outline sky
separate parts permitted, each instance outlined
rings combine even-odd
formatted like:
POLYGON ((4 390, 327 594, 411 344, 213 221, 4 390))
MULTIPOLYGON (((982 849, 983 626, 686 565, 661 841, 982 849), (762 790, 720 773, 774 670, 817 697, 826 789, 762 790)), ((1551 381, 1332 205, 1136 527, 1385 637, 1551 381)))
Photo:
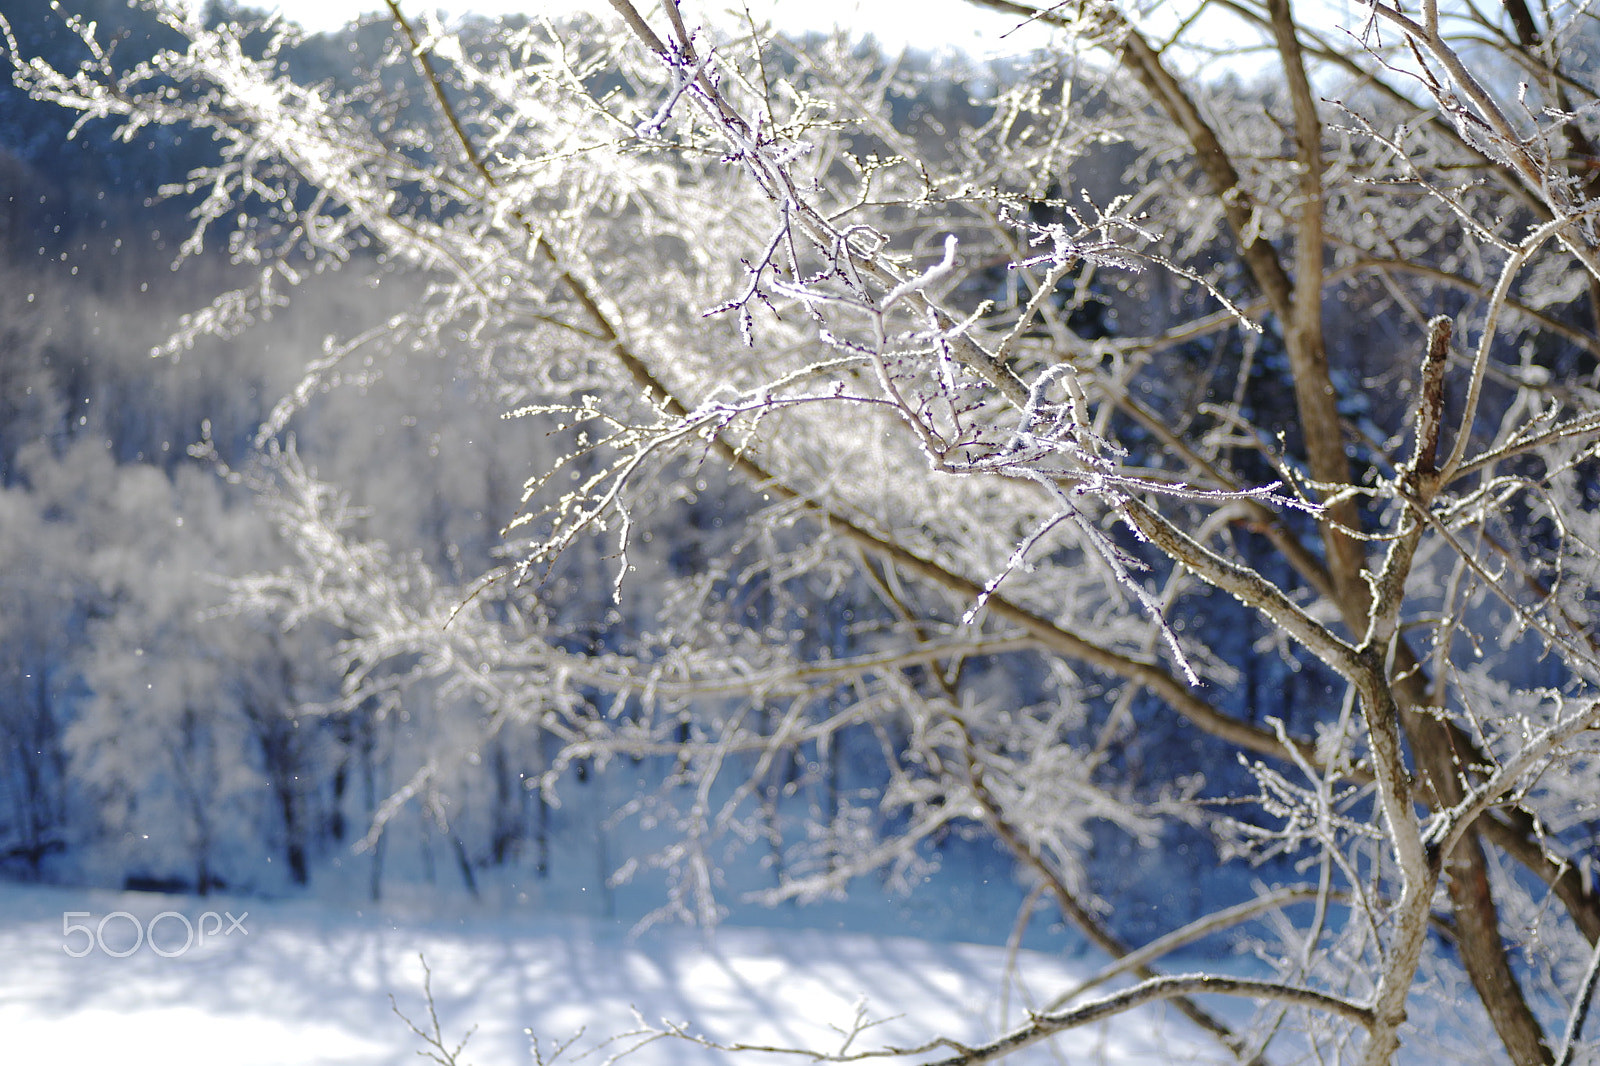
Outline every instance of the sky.
MULTIPOLYGON (((932 52, 952 47, 978 58, 1017 54, 1049 46, 1051 31, 1040 23, 1021 25, 1016 17, 989 10, 963 0, 682 0, 682 8, 689 20, 742 20, 745 4, 757 20, 769 20, 779 30, 790 34, 843 27, 858 36, 873 35, 889 52, 908 47, 932 52)), ((509 13, 562 15, 581 9, 613 14, 607 0, 401 0, 403 8, 416 15, 431 7, 451 15, 474 13, 493 16, 509 13)), ((363 14, 381 9, 385 0, 248 0, 249 6, 277 10, 311 31, 336 29, 363 14)), ((1223 48, 1259 38, 1256 32, 1243 29, 1225 10, 1210 5, 1205 23, 1190 26, 1189 37, 1204 40, 1209 48, 1223 48)), ((1141 27, 1161 38, 1175 29, 1193 12, 1192 3, 1158 0, 1134 6, 1141 27)), ((1331 26, 1349 25, 1348 8, 1352 0, 1310 0, 1301 7, 1316 5, 1316 18, 1331 26)), ((1229 72, 1246 76, 1268 61, 1262 54, 1232 53, 1225 62, 1229 72)), ((633 0, 646 19, 660 19, 660 0, 633 0)), ((1185 52, 1185 67, 1205 63, 1205 58, 1185 52)))
MULTIPOLYGON (((860 34, 871 33, 890 48, 905 46, 930 49, 953 45, 975 54, 1032 47, 1042 44, 1044 33, 1037 27, 1000 39, 1017 25, 1015 18, 979 9, 963 0, 749 0, 751 13, 759 19, 770 19, 778 29, 789 32, 845 26, 860 34)), ((364 12, 380 9, 383 0, 253 0, 251 6, 276 7, 291 19, 312 30, 334 29, 364 12)), ((453 13, 471 11, 491 15, 509 12, 561 14, 581 7, 607 8, 601 0, 446 0, 441 6, 453 13)), ((715 0, 709 3, 685 2, 685 14, 738 8, 740 0, 715 0)), ((658 5, 652 0, 635 0, 648 18, 658 5)), ((409 0, 405 7, 419 11, 428 5, 409 0)))

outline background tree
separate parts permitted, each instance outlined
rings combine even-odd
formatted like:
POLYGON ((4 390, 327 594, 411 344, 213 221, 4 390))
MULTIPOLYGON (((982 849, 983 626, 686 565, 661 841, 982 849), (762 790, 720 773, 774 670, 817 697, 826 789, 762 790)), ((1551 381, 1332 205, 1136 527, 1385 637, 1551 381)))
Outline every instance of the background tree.
POLYGON ((1405 1040, 1443 1040, 1452 1060, 1574 1061, 1600 952, 1600 907, 1590 873, 1596 702, 1593 461, 1596 254, 1582 11, 1362 8, 1348 28, 1304 23, 1287 0, 1228 7, 1274 56, 1271 75, 1250 91, 1182 72, 1214 47, 1208 6, 1167 34, 1115 5, 984 5, 1053 26, 1056 45, 988 78, 994 91, 960 124, 897 105, 949 71, 904 72, 835 41, 708 29, 670 0, 658 14, 613 0, 614 22, 415 25, 392 3, 393 35, 357 88, 293 79, 294 31, 163 13, 187 44, 126 68, 92 42, 78 68, 31 60, 7 37, 22 87, 93 117, 210 133, 220 154, 186 179, 206 191, 195 241, 216 228, 257 276, 193 325, 227 330, 311 277, 372 257, 430 278, 427 297, 328 348, 297 397, 360 353, 417 348, 471 353, 500 401, 571 444, 530 476, 502 568, 456 585, 355 529, 339 494, 277 450, 277 514, 300 563, 242 584, 240 596, 292 625, 318 619, 344 632, 342 713, 403 690, 444 695, 458 717, 377 820, 418 796, 445 826, 466 767, 507 730, 552 738, 540 781, 548 796, 569 766, 665 758, 675 771, 633 807, 677 834, 653 860, 670 875, 669 910, 711 921, 728 841, 781 849, 777 900, 839 892, 862 873, 916 869, 939 833, 981 826, 1074 924, 1140 982, 1099 1001, 1074 988, 991 1046, 953 1049, 947 1062, 989 1061, 1065 1027, 1165 998, 1245 1062, 1304 1055, 1387 1063, 1405 1040), (1149 943, 1129 943, 1092 843, 1109 826, 1143 843, 1200 824, 1252 859, 1310 875, 1254 893, 1241 875, 1209 882, 1206 915, 1149 943), (616 608, 592 616, 585 641, 540 592, 588 537, 613 545, 616 608), (659 582, 645 540, 674 536, 671 517, 726 473, 749 503, 687 555, 696 572, 659 582), (1250 922, 1272 975, 1162 977, 1152 966, 1178 945, 1250 922), (1139 726, 1158 715, 1205 738, 1131 777, 1139 726), (1292 715, 1255 681, 1262 649, 1302 675, 1292 715), (873 761, 871 794, 821 787, 840 753, 873 761), (1233 1025, 1194 1000, 1205 992, 1253 999, 1255 1018, 1233 1025), (1071 313, 1093 296, 1117 313, 1115 335, 1071 313), (1247 762, 1253 795, 1234 791, 1224 752, 1247 762), (1439 1001, 1463 977, 1476 1002, 1439 1001), (775 792, 800 832, 785 838, 775 792))

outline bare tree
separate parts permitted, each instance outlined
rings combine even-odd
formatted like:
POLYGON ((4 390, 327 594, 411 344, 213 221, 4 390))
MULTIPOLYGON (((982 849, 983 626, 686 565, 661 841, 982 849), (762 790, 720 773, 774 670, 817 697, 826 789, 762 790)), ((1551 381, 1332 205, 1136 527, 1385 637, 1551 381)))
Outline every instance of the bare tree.
MULTIPOLYGON (((529 724, 559 739, 547 780, 578 759, 675 758, 677 787, 637 802, 678 825, 669 911, 713 920, 717 837, 760 833, 773 768, 872 740, 882 769, 874 810, 821 801, 772 898, 813 897, 900 863, 954 823, 983 825, 1062 912, 1139 983, 1098 1001, 1076 988, 989 1046, 945 1047, 948 1063, 990 1062, 1062 1029, 1164 998, 1246 1062, 1301 1056, 1388 1063, 1405 1041, 1465 1036, 1448 1054, 1524 1064, 1577 1061, 1600 924, 1590 863, 1600 702, 1595 642, 1597 259, 1589 15, 1584 7, 1356 6, 1349 25, 1302 20, 1288 0, 1199 5, 1165 32, 1118 4, 973 2, 1051 27, 1053 47, 1003 68, 937 71, 879 60, 845 42, 703 27, 673 0, 652 11, 614 0, 615 19, 465 28, 413 22, 393 3, 390 45, 358 88, 296 84, 285 71, 296 33, 168 14, 190 46, 127 70, 83 28, 88 54, 78 71, 15 58, 18 82, 91 118, 194 126, 218 138, 221 161, 185 180, 205 191, 193 244, 220 227, 260 280, 190 322, 211 329, 275 305, 307 276, 370 253, 434 279, 427 301, 330 347, 299 395, 364 349, 411 343, 470 350, 521 414, 566 433, 572 449, 533 474, 508 536, 514 563, 465 589, 417 578, 416 564, 351 535, 335 495, 281 451, 278 509, 303 565, 249 582, 240 594, 286 619, 325 618, 348 632, 346 710, 410 676, 470 698, 490 733, 529 724), (1206 824, 1232 841, 1238 860, 1298 860, 1312 878, 1236 900, 1148 945, 1117 933, 1118 886, 1096 883, 1084 855, 1096 826, 1153 839, 1170 823, 1206 824), (611 539, 619 604, 643 620, 632 643, 574 652, 537 599, 538 580, 587 537, 611 539), (658 586, 658 555, 636 540, 653 507, 725 470, 750 493, 750 511, 689 578, 658 586), (1254 796, 1214 796, 1199 765, 1166 765, 1157 784, 1124 778, 1115 752, 1150 705, 1248 761, 1254 796), (1270 939, 1271 979, 1159 974, 1161 957, 1201 936, 1249 925, 1270 939), (1310 706, 1243 705, 1239 678, 1268 654, 1312 678, 1310 706), (986 97, 933 115, 903 104, 962 75, 986 97), (1253 86, 1219 77, 1213 60, 1263 52, 1272 60, 1253 86), (1226 1023, 1196 1000, 1211 992, 1255 1001, 1250 1024, 1226 1023), (814 639, 829 602, 852 605, 847 646, 814 639), (1461 975, 1477 995, 1407 1021, 1461 975), (1117 330, 1085 328, 1093 307, 1117 315, 1117 330)), ((420 795, 461 750, 423 765, 398 798, 420 795)), ((293 421, 292 397, 263 438, 293 421)))

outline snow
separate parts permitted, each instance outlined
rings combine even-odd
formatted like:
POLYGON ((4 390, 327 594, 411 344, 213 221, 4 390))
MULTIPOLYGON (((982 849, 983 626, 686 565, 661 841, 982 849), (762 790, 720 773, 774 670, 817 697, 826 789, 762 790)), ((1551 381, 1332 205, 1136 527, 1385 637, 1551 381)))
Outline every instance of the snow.
MULTIPOLYGON (((460 1061, 481 1066, 533 1063, 529 1029, 545 1049, 583 1033, 560 1061, 602 1062, 641 1038, 603 1041, 647 1023, 674 1022, 717 1040, 837 1049, 862 996, 869 1018, 890 1020, 858 1037, 852 1046, 921 1042, 938 1033, 973 1042, 994 1035, 1003 1008, 1011 1020, 1098 964, 1021 951, 1010 983, 1005 949, 830 931, 722 929, 713 937, 681 928, 655 930, 633 940, 621 924, 546 914, 479 914, 455 919, 397 907, 361 910, 324 903, 184 897, 0 884, 0 1022, 8 1061, 131 1066, 361 1066, 412 1061, 424 1045, 391 1010, 389 995, 411 1020, 428 1028, 421 956, 426 959, 444 1043, 451 1047, 473 1029, 460 1061), (88 933, 63 934, 63 920, 94 927, 115 911, 127 912, 104 926, 105 945, 115 952, 131 947, 134 919, 144 926, 165 910, 199 923, 206 910, 233 915, 246 932, 216 933, 182 953, 183 924, 170 916, 157 923, 159 954, 147 942, 123 959, 92 949, 80 959, 68 955, 94 943, 88 933)), ((1220 1057, 1172 1013, 1151 1009, 1064 1036, 1056 1047, 1074 1063, 1215 1062, 1220 1057)), ((650 1042, 623 1060, 633 1066, 729 1063, 729 1054, 673 1039, 650 1042)), ((1014 1063, 1059 1062, 1046 1046, 1009 1059, 1014 1063)), ((737 1062, 805 1061, 745 1054, 737 1062)))

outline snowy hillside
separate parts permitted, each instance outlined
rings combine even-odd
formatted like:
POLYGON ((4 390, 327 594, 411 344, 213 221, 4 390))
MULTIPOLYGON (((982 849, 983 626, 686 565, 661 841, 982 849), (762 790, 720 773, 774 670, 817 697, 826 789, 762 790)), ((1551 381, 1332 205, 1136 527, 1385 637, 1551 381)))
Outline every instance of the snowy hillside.
MULTIPOLYGON (((533 1062, 527 1028, 548 1048, 583 1031, 563 1063, 636 1026, 631 1008, 649 1023, 675 1022, 715 1039, 835 1050, 863 995, 869 1017, 894 1019, 858 1037, 853 1048, 922 1041, 936 1032, 976 1041, 993 1034, 1003 1010, 1012 1017, 1095 969, 1093 960, 1066 962, 1030 952, 1020 956, 1008 1006, 995 1000, 1008 964, 1005 950, 864 935, 725 930, 709 941, 693 931, 672 929, 631 942, 620 925, 547 916, 437 920, 422 914, 342 912, 326 906, 7 887, 0 891, 0 954, 9 963, 0 979, 0 1020, 10 1062, 184 1066, 362 1066, 412 1061, 423 1044, 390 1009, 389 995, 410 1018, 427 1028, 419 952, 427 958, 442 1034, 450 1047, 476 1025, 460 1061, 484 1066, 533 1062), (184 923, 169 917, 156 923, 158 954, 148 941, 123 959, 107 955, 88 933, 63 937, 63 912, 80 912, 69 921, 96 927, 108 915, 123 910, 146 926, 162 911, 178 911, 197 925, 205 910, 230 913, 246 927, 183 951, 184 923)), ((1058 1045, 1072 1063, 1210 1062, 1217 1055, 1188 1036, 1183 1020, 1149 1009, 1072 1035, 1058 1045)), ((625 1060, 637 1066, 728 1062, 730 1056, 673 1039, 644 1045, 625 1060)), ((119 916, 104 927, 105 947, 120 953, 132 946, 133 921, 119 916)), ((639 1041, 638 1037, 613 1042, 581 1061, 597 1063, 639 1041)), ((1058 1062, 1047 1048, 1034 1048, 1011 1062, 1058 1062)), ((738 1061, 773 1062, 772 1056, 749 1055, 738 1061)))

